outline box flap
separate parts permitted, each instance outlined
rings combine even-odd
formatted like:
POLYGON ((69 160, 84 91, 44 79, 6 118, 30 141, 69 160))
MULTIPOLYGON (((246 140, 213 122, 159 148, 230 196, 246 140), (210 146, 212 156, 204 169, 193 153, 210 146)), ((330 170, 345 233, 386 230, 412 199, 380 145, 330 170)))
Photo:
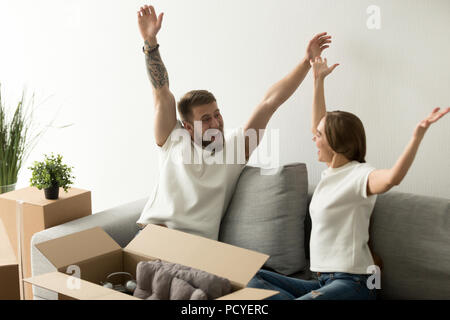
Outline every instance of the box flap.
POLYGON ((7 233, 2 220, 0 218, 0 266, 16 265, 18 264, 17 259, 17 258, 12 247, 7 233))
POLYGON ((128 252, 138 254, 151 259, 160 259, 168 262, 181 264, 198 269, 229 279, 231 283, 240 287, 245 287, 246 285, 268 259, 268 255, 249 250, 179 231, 149 224, 132 240, 124 250, 128 252))
POLYGON ((262 300, 264 299, 272 296, 279 293, 278 291, 268 290, 264 289, 250 288, 243 288, 232 293, 221 297, 215 300, 262 300))
POLYGON ((74 284, 73 277, 69 275, 59 272, 53 272, 24 279, 25 282, 71 297, 80 300, 141 300, 137 298, 111 289, 105 288, 99 285, 80 279, 79 288, 72 288, 69 286, 74 284))
POLYGON ((105 254, 120 250, 122 249, 101 227, 96 227, 91 229, 86 230, 48 241, 37 244, 35 246, 57 269, 66 266, 74 264, 105 254))

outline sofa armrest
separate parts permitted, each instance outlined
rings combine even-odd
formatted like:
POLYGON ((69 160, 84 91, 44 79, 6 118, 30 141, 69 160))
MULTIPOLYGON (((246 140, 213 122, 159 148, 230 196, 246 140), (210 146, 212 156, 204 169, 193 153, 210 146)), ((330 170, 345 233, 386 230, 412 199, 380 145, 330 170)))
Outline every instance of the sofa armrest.
MULTIPOLYGON (((148 199, 149 198, 143 198, 138 200, 78 219, 44 230, 33 235, 31 242, 31 261, 32 275, 34 276, 54 271, 56 271, 56 269, 35 246, 36 244, 99 226, 104 229, 121 247, 125 247, 134 237, 138 230, 136 223, 148 199)), ((56 293, 48 290, 33 286, 33 294, 35 299, 48 299, 55 300, 59 298, 56 293)))

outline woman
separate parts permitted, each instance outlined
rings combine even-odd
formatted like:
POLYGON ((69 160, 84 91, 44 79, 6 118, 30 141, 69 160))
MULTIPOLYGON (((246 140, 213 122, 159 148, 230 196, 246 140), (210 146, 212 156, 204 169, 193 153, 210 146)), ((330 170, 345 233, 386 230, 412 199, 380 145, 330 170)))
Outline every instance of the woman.
POLYGON ((428 128, 450 111, 450 107, 441 113, 438 107, 425 119, 418 124, 414 131, 413 136, 403 153, 391 169, 377 170, 365 162, 366 144, 364 128, 359 118, 348 112, 326 112, 324 93, 324 80, 339 64, 327 67, 327 60, 319 57, 310 62, 313 68, 314 82, 314 90, 312 124, 313 139, 318 149, 318 160, 327 164, 329 168, 322 172, 321 180, 315 190, 310 206, 312 225, 310 244, 310 269, 317 274, 317 280, 303 280, 289 277, 261 269, 249 283, 248 287, 260 288, 276 290, 281 292, 269 299, 327 300, 334 299, 350 300, 355 299, 376 299, 376 289, 368 289, 367 280, 372 273, 372 267, 379 264, 374 254, 373 258, 369 245, 369 228, 370 218, 376 199, 377 194, 381 194, 400 184, 411 165, 421 142, 428 128))

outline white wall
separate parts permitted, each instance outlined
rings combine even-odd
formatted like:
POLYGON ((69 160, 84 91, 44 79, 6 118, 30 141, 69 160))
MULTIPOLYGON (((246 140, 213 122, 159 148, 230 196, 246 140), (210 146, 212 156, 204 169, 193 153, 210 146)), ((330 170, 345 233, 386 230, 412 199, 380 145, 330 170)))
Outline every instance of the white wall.
MULTIPOLYGON (((408 142, 416 124, 436 106, 449 106, 450 46, 448 39, 450 0, 398 0, 394 1, 330 0, 313 1, 265 0, 238 1, 202 0, 188 1, 162 0, 153 2, 158 11, 165 11, 165 21, 159 37, 162 55, 169 72, 172 89, 177 98, 190 89, 208 89, 215 94, 224 115, 227 127, 235 127, 243 124, 270 85, 289 72, 303 57, 306 43, 316 32, 327 31, 333 35, 334 44, 325 54, 331 63, 338 62, 342 64, 326 82, 327 105, 330 110, 339 109, 356 113, 365 125, 368 143, 367 161, 379 169, 392 166, 408 142), (366 25, 368 17, 366 10, 369 5, 378 5, 381 9, 381 30, 369 30, 366 25)), ((42 160, 44 153, 61 153, 68 164, 75 167, 76 187, 92 190, 94 212, 150 195, 157 172, 157 155, 153 137, 153 109, 150 85, 147 78, 135 14, 143 1, 1 0, 0 5, 0 79, 3 95, 10 105, 17 100, 24 85, 36 92, 38 100, 53 95, 41 108, 38 118, 44 123, 54 117, 59 109, 56 125, 75 124, 67 129, 50 129, 31 154, 20 174, 17 188, 27 187, 31 173, 27 168, 36 160, 42 160)), ((326 166, 316 161, 316 149, 309 130, 312 95, 312 80, 310 74, 301 87, 271 120, 268 129, 280 129, 281 140, 280 163, 307 162, 310 183, 315 184, 326 166)), ((428 130, 412 168, 402 184, 395 190, 450 198, 450 117, 448 116, 428 130)))

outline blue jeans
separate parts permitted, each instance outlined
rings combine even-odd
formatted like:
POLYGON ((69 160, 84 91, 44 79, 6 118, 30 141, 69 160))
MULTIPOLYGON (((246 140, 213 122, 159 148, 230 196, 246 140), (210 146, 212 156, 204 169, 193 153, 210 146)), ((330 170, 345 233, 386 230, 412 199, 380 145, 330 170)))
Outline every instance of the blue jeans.
POLYGON ((294 299, 299 300, 376 300, 376 289, 369 289, 366 284, 367 278, 371 275, 363 275, 337 272, 329 273, 321 273, 317 280, 305 280, 293 278, 269 271, 261 269, 248 283, 248 287, 255 288, 259 288, 279 291, 280 293, 274 296, 267 298, 267 300, 290 300, 294 299))

